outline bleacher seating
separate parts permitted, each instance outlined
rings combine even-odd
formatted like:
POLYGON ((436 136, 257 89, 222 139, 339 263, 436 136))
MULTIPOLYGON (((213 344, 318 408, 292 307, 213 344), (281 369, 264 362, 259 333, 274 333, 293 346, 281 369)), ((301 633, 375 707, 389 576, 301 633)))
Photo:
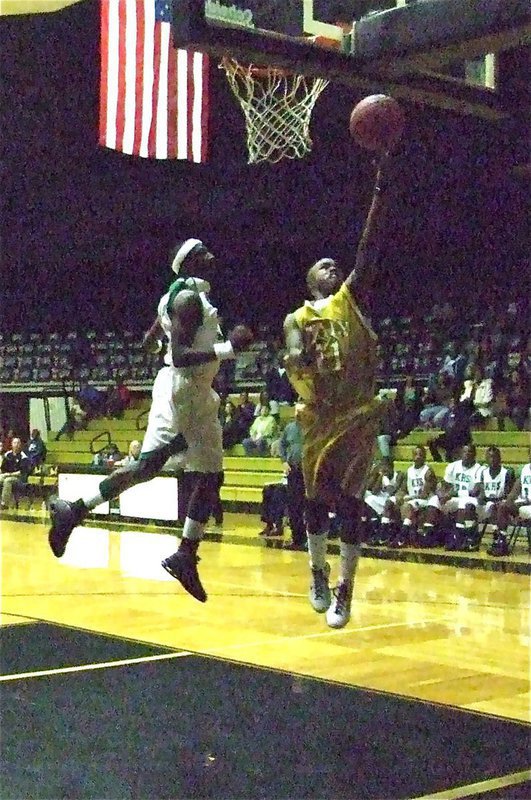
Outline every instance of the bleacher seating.
MULTIPOLYGON (((121 419, 103 418, 89 422, 87 430, 76 432, 72 440, 64 438, 57 442, 52 438, 47 442, 48 452, 47 463, 56 466, 63 464, 91 464, 94 453, 114 442, 123 454, 127 453, 130 440, 141 439, 147 420, 148 400, 143 400, 127 410, 121 419)), ((225 481, 221 491, 221 499, 227 503, 243 504, 257 511, 262 499, 262 489, 265 484, 278 482, 283 478, 282 464, 279 458, 246 457, 242 445, 237 445, 227 452, 224 459, 225 481)), ((483 463, 486 446, 494 444, 501 448, 503 463, 517 469, 528 460, 529 433, 516 431, 475 431, 472 436, 478 448, 478 460, 483 463)), ((404 470, 411 463, 413 446, 424 443, 438 432, 414 431, 407 437, 401 440, 395 449, 395 465, 397 470, 404 470)), ((293 407, 281 407, 281 419, 284 423, 293 416, 293 407)), ((439 478, 443 476, 446 464, 430 462, 439 478)))

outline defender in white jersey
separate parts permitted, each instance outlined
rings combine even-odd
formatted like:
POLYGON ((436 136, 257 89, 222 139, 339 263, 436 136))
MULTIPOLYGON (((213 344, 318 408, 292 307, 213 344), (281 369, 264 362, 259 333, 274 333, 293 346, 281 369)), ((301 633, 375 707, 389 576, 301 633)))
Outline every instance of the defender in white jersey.
POLYGON ((477 485, 480 481, 483 467, 476 461, 476 447, 472 443, 462 447, 462 458, 449 464, 446 468, 440 494, 441 506, 442 513, 447 517, 452 514, 456 514, 455 525, 449 525, 445 543, 445 550, 478 550, 476 509, 477 503, 477 485))
POLYGON ((520 520, 531 520, 531 463, 527 462, 522 468, 519 477, 515 482, 506 500, 501 503, 497 510, 496 517, 496 525, 493 535, 492 545, 487 551, 490 556, 504 556, 509 554, 508 536, 507 531, 510 524, 520 520))
POLYGON ((49 534, 50 547, 57 558, 62 556, 73 528, 83 520, 89 511, 105 500, 113 499, 130 486, 152 479, 159 472, 169 458, 178 454, 183 467, 191 476, 190 498, 179 550, 163 562, 163 567, 197 599, 204 603, 207 597, 197 571, 197 549, 217 496, 223 459, 221 429, 218 417, 219 398, 212 388, 212 382, 218 370, 221 359, 234 358, 237 351, 245 348, 252 340, 251 332, 244 326, 237 326, 229 335, 227 341, 221 341, 217 312, 208 299, 209 284, 207 280, 213 272, 214 257, 199 239, 189 239, 177 248, 171 266, 178 278, 160 300, 156 319, 144 339, 144 345, 151 350, 160 351, 163 336, 167 343, 165 363, 155 379, 151 410, 139 460, 133 464, 118 470, 101 482, 96 496, 72 503, 56 498, 50 505, 52 524, 49 534), (182 278, 182 272, 201 276, 182 278))
POLYGON ((413 462, 406 471, 404 484, 402 491, 397 492, 397 502, 399 506, 402 519, 402 526, 396 537, 390 544, 395 547, 403 547, 409 544, 415 544, 419 546, 432 546, 436 544, 436 535, 440 514, 440 501, 437 493, 437 478, 433 470, 426 462, 426 449, 422 445, 413 449, 413 462))

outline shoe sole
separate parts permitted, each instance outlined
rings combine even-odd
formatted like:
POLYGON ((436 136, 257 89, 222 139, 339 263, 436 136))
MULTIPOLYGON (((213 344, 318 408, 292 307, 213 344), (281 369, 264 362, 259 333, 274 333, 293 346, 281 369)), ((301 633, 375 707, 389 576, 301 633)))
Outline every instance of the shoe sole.
POLYGON ((350 613, 349 615, 345 620, 341 620, 332 622, 327 617, 327 626, 333 629, 340 629, 346 626, 350 620, 350 613))
POLYGON ((166 560, 162 561, 161 564, 165 571, 169 574, 181 584, 188 594, 189 594, 195 599, 203 603, 207 601, 207 595, 203 588, 202 594, 192 591, 183 581, 182 577, 182 573, 177 572, 168 562, 167 558, 166 560))

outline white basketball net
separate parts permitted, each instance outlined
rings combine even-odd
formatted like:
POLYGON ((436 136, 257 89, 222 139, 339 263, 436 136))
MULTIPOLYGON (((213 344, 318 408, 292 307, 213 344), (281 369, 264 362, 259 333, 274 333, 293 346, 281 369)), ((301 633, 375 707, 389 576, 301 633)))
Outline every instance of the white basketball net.
POLYGON ((323 78, 294 74, 288 74, 274 67, 257 68, 253 65, 243 65, 232 58, 224 58, 219 66, 224 69, 233 92, 240 102, 245 118, 247 134, 248 163, 253 164, 262 161, 276 163, 283 158, 301 158, 311 150, 310 123, 312 111, 319 96, 329 81, 323 78))

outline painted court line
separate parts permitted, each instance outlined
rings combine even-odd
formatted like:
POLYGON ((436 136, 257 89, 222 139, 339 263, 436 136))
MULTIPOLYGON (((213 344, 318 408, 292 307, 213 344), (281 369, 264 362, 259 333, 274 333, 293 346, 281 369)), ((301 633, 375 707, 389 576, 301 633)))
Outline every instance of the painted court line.
POLYGON ((166 653, 157 655, 112 661, 58 668, 6 675, 0 676, 0 682, 5 682, 45 676, 103 669, 116 667, 174 659, 194 655, 188 651, 180 651, 175 653, 166 653))
POLYGON ((328 629, 320 632, 296 635, 246 643, 240 643, 228 645, 205 651, 208 654, 221 653, 229 650, 259 647, 270 645, 279 645, 284 641, 289 642, 331 636, 338 636, 376 630, 401 627, 413 627, 439 621, 436 619, 423 619, 413 623, 409 622, 403 622, 387 623, 358 627, 347 626, 342 629, 328 629))
POLYGON ((495 790, 523 783, 531 778, 531 770, 524 771, 510 774, 463 786, 457 787, 440 792, 413 798, 411 800, 458 800, 461 798, 469 797, 486 792, 495 790))

